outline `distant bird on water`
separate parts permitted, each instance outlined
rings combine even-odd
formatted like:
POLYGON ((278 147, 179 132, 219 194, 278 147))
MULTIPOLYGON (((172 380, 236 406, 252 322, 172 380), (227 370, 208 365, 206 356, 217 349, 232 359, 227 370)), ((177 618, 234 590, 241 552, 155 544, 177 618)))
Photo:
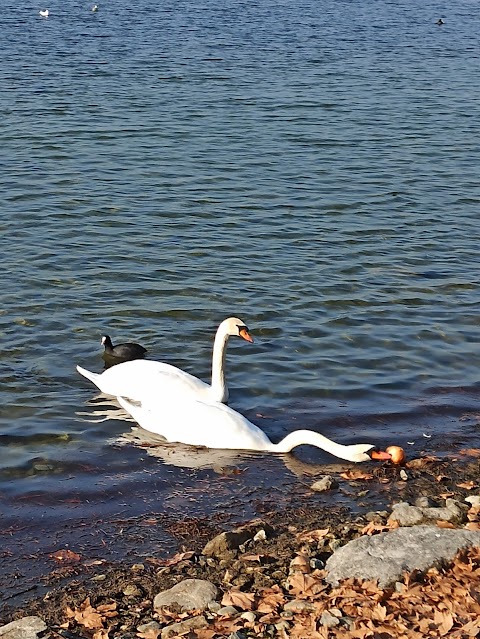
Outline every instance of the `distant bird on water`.
POLYGON ((112 360, 127 361, 143 358, 148 350, 139 344, 129 342, 116 345, 118 346, 113 346, 110 336, 105 335, 100 339, 105 348, 103 355, 104 359, 112 360))
POLYGON ((441 18, 439 18, 436 23, 438 26, 439 24, 439 26, 444 24, 444 20, 441 18))
POLYGON ((98 10, 98 6, 96 3, 94 6, 93 4, 92 11, 93 12, 97 12, 98 10))
POLYGON ((49 10, 47 9, 43 10, 40 10, 39 13, 40 16, 43 17, 47 18, 49 15, 49 10))

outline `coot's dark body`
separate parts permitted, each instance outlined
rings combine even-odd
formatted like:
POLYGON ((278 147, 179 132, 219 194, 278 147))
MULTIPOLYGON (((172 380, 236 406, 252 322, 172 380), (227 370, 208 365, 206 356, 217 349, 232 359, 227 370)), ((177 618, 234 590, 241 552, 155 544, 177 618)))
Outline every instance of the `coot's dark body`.
POLYGON ((143 358, 147 352, 145 348, 139 344, 127 342, 113 346, 111 339, 108 335, 102 336, 101 342, 105 348, 103 355, 104 359, 113 360, 129 361, 143 358))

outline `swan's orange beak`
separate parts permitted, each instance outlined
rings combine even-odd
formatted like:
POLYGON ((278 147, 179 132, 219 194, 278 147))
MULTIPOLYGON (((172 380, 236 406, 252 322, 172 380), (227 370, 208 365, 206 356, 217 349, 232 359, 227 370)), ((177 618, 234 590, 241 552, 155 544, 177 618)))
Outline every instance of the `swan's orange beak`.
POLYGON ((241 337, 245 340, 251 343, 255 342, 249 333, 247 328, 245 327, 243 327, 239 329, 239 336, 241 337))
POLYGON ((373 460, 391 460, 391 454, 384 451, 376 450, 372 450, 370 453, 370 458, 373 460))

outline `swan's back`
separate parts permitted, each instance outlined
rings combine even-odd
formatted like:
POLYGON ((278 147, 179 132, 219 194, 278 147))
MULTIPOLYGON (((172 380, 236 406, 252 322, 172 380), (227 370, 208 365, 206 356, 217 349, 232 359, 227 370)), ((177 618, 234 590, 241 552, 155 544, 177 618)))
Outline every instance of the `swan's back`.
POLYGON ((210 448, 248 450, 270 450, 273 445, 263 431, 240 414, 229 407, 218 402, 210 403, 194 400, 188 400, 183 402, 150 400, 141 403, 131 402, 122 398, 118 398, 122 406, 137 422, 142 428, 161 435, 171 442, 177 442, 197 446, 205 446, 210 448))
POLYGON ((178 368, 166 363, 149 360, 134 360, 115 365, 100 374, 93 374, 77 366, 77 370, 91 381, 104 393, 115 396, 121 396, 140 400, 145 397, 165 398, 180 395, 187 397, 191 394, 196 396, 205 394, 207 398, 210 386, 197 378, 178 368))

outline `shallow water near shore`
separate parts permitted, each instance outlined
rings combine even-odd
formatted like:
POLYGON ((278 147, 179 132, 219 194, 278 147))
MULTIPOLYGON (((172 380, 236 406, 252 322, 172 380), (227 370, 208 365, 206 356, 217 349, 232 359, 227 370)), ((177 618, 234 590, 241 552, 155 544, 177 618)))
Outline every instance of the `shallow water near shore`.
MULTIPOLYGON (((169 361, 208 381, 214 331, 222 319, 233 314, 247 322, 256 343, 229 342, 227 361, 230 403, 277 441, 296 428, 310 428, 342 443, 400 444, 411 458, 426 453, 449 457, 463 448, 480 447, 478 348, 480 300, 478 146, 475 141, 480 118, 477 51, 480 16, 472 0, 455 3, 357 2, 244 3, 235 0, 205 7, 191 2, 127 5, 91 7, 54 1, 47 20, 22 1, 4 17, 0 47, 4 61, 0 70, 3 156, 0 183, 4 197, 0 241, 3 267, 0 312, 0 500, 3 533, 18 540, 1 559, 21 573, 29 570, 29 547, 46 554, 79 540, 85 523, 93 540, 96 522, 161 513, 180 518, 226 516, 232 521, 255 517, 257 503, 267 498, 281 505, 284 492, 296 491, 310 474, 326 472, 333 458, 307 447, 290 456, 194 451, 172 445, 151 447, 128 439, 132 423, 75 370, 75 364, 102 371, 100 335, 144 344, 149 358, 169 361)), ((158 528, 158 553, 174 548, 167 532, 158 528)))

